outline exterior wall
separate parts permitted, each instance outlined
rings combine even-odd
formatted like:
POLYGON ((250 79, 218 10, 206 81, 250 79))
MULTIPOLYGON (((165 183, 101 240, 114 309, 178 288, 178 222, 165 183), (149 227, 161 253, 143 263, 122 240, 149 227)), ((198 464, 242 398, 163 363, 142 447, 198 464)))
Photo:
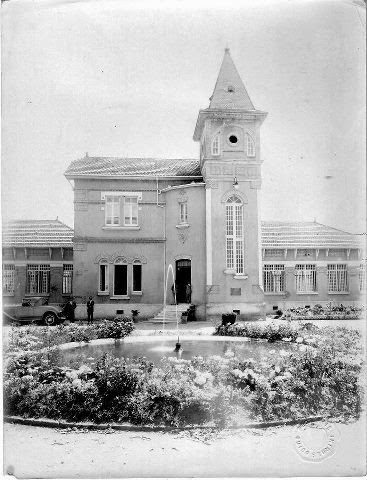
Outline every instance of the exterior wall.
MULTIPOLYGON (((205 225, 205 189, 203 183, 196 186, 190 185, 177 189, 173 189, 165 193, 166 203, 166 261, 165 272, 171 263, 174 271, 176 260, 185 259, 191 260, 191 271, 192 303, 197 306, 197 316, 200 318, 205 318, 205 304, 206 300, 205 283, 206 256, 205 225), (179 208, 181 202, 186 202, 188 215, 186 224, 180 223, 179 208)), ((171 291, 172 279, 168 278, 167 298, 171 300, 171 291)))
POLYGON ((3 304, 18 304, 22 302, 22 299, 28 296, 34 296, 27 293, 27 265, 42 264, 50 265, 50 271, 49 292, 44 294, 35 294, 35 296, 41 296, 48 297, 49 303, 64 304, 69 298, 71 294, 62 294, 63 264, 73 264, 73 248, 68 248, 52 247, 51 249, 47 248, 18 248, 11 249, 9 248, 3 249, 3 265, 14 265, 14 294, 3 293, 3 304))

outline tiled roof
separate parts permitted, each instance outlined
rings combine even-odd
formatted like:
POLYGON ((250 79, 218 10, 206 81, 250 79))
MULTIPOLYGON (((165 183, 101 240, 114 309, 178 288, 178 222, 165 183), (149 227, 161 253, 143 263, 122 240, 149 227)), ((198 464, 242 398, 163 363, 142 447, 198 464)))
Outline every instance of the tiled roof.
POLYGON ((166 159, 144 158, 127 158, 105 157, 95 157, 85 156, 84 158, 73 161, 65 172, 65 176, 70 178, 82 176, 116 177, 125 176, 156 176, 160 177, 189 176, 201 176, 200 167, 198 160, 188 159, 166 159))
POLYGON ((356 248, 362 248, 363 244, 363 240, 356 235, 351 234, 316 222, 262 222, 262 248, 356 248))
POLYGON ((2 243, 4 247, 72 247, 72 239, 74 235, 73 229, 58 220, 14 220, 3 224, 2 243))

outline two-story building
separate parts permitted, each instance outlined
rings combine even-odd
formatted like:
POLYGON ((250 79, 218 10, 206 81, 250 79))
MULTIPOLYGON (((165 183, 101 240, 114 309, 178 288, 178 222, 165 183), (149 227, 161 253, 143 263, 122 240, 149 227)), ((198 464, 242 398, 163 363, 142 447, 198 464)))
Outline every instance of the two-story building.
POLYGON ((217 316, 224 312, 239 310, 242 318, 259 318, 265 311, 279 305, 326 303, 330 301, 348 303, 357 302, 365 283, 360 240, 356 236, 316 223, 261 222, 258 206, 261 189, 261 172, 260 127, 268 114, 255 108, 235 67, 227 48, 209 106, 199 112, 193 138, 200 144, 200 159, 115 158, 86 156, 71 163, 64 176, 74 184, 75 229, 74 238, 74 294, 78 297, 94 296, 97 304, 104 304, 106 310, 138 308, 145 315, 151 315, 161 308, 166 290, 168 300, 172 303, 172 275, 165 284, 170 264, 175 275, 178 302, 185 302, 187 283, 192 285, 191 302, 197 305, 198 316, 202 318, 217 316))

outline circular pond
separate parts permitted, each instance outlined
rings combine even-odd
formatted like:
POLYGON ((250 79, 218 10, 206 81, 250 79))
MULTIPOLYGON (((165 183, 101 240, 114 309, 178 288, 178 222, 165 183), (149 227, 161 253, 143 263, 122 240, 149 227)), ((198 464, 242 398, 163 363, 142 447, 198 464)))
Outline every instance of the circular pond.
POLYGON ((143 357, 157 364, 164 357, 173 357, 188 360, 197 356, 205 357, 214 356, 235 356, 242 360, 252 359, 256 361, 273 360, 294 350, 296 346, 290 343, 271 343, 240 338, 217 337, 185 336, 180 338, 181 348, 178 352, 175 349, 177 338, 173 336, 153 336, 129 337, 121 341, 101 340, 93 341, 89 344, 64 348, 62 354, 64 364, 76 364, 81 363, 92 364, 105 353, 117 358, 134 359, 143 357))

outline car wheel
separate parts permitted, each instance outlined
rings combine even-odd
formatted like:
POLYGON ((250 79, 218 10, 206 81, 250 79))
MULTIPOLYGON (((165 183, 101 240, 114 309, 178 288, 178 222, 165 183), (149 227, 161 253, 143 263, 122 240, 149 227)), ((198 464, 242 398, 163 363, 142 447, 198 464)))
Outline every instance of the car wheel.
POLYGON ((44 314, 43 320, 46 325, 51 326, 56 324, 57 320, 57 318, 55 314, 51 312, 46 312, 48 313, 44 314))

